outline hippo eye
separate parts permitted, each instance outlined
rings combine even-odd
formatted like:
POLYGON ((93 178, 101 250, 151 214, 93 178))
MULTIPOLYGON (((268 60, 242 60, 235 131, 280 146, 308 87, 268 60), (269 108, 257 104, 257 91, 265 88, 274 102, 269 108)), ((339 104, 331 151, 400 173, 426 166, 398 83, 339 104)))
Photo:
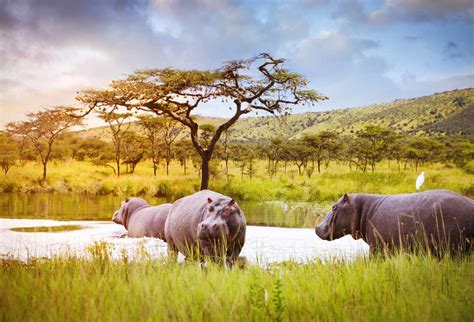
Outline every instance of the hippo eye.
POLYGON ((209 213, 210 212, 214 211, 214 207, 213 206, 209 206, 208 209, 209 213))
POLYGON ((333 211, 336 211, 337 210, 337 206, 335 204, 332 208, 333 211))

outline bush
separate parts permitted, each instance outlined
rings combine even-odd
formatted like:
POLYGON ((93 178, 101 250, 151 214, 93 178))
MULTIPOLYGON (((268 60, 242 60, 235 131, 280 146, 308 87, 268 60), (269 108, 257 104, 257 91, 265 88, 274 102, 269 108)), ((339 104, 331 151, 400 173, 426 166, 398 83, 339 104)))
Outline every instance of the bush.
POLYGON ((162 181, 158 184, 157 189, 157 190, 154 196, 155 197, 161 198, 170 197, 172 194, 172 189, 170 183, 167 181, 162 181))
POLYGON ((474 174, 474 160, 472 160, 470 161, 463 166, 463 170, 470 174, 474 174))
POLYGON ((6 193, 8 193, 16 191, 18 187, 18 185, 15 181, 9 180, 5 180, 0 182, 0 191, 6 193))

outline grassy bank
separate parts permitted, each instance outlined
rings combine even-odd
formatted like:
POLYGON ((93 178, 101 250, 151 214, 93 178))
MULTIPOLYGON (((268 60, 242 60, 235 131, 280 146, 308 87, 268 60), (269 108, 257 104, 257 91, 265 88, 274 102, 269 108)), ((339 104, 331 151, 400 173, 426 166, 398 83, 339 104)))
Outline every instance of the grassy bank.
MULTIPOLYGON (((251 179, 247 176, 241 177, 238 167, 231 162, 230 175, 226 177, 222 165, 217 166, 216 176, 211 179, 210 188, 241 200, 263 201, 267 200, 308 201, 324 204, 331 203, 347 192, 374 193, 386 194, 414 192, 414 183, 418 173, 411 169, 399 171, 395 164, 390 169, 387 163, 380 163, 375 173, 364 173, 352 171, 346 166, 333 163, 320 174, 316 173, 309 178, 305 175, 300 176, 295 166, 288 166, 286 173, 282 167, 276 176, 270 178, 265 170, 266 162, 260 161, 255 165, 256 172, 251 179)), ((70 193, 93 195, 148 196, 162 197, 173 200, 199 190, 200 179, 198 171, 190 166, 187 175, 183 175, 183 169, 177 164, 172 162, 170 176, 166 175, 165 170, 161 167, 156 178, 152 174, 152 170, 147 162, 140 163, 134 174, 125 174, 118 178, 107 168, 94 166, 86 162, 69 161, 50 163, 47 182, 40 181, 42 169, 38 163, 30 162, 22 166, 12 168, 8 176, 0 176, 0 192, 15 192, 34 193, 39 192, 70 193)), ((452 190, 474 198, 474 175, 470 175, 459 169, 439 164, 435 164, 424 168, 426 180, 423 189, 434 189, 439 188, 452 190)))
POLYGON ((26 264, 6 260, 1 263, 0 284, 0 321, 144 321, 277 321, 281 320, 304 321, 472 321, 474 317, 471 295, 474 284, 474 257, 458 260, 444 259, 440 261, 424 256, 399 255, 388 259, 357 260, 351 264, 318 262, 301 265, 293 263, 280 264, 266 269, 256 266, 239 269, 226 270, 212 265, 203 270, 196 263, 176 264, 163 261, 145 260, 130 263, 125 257, 122 261, 110 261, 99 252, 92 261, 74 258, 37 261, 26 264))

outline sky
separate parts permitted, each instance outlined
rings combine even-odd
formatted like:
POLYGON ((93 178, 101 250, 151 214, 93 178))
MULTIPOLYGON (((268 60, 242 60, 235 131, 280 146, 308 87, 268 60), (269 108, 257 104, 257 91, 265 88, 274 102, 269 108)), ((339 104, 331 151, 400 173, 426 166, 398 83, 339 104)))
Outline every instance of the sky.
MULTIPOLYGON (((249 0, 245 1, 211 0, 0 0, 0 130, 9 122, 26 119, 24 114, 57 105, 81 106, 75 99, 78 91, 90 88, 105 88, 110 81, 122 78, 138 69, 149 68, 214 69, 231 60, 250 58, 263 52, 287 59, 287 67, 306 76, 312 88, 331 98, 313 107, 297 107, 294 112, 317 111, 387 102, 395 99, 422 96, 448 90, 474 87, 474 0, 377 0, 369 1, 297 0, 291 1, 249 0)), ((228 109, 208 106, 196 112, 204 115, 225 116, 228 109)), ((96 122, 91 118, 89 126, 96 122)))

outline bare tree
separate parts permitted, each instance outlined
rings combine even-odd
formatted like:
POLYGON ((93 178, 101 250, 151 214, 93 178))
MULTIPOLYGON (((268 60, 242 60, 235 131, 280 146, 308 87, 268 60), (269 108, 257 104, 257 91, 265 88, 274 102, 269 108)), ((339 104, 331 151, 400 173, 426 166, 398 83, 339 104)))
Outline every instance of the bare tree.
POLYGON ((45 180, 47 176, 47 165, 51 157, 53 145, 58 137, 67 130, 72 127, 82 124, 82 120, 72 116, 73 115, 78 112, 76 108, 65 106, 58 106, 47 109, 34 113, 27 113, 28 121, 14 122, 7 124, 7 131, 14 135, 18 135, 22 138, 26 138, 31 141, 40 159, 43 166, 43 180, 45 180))

